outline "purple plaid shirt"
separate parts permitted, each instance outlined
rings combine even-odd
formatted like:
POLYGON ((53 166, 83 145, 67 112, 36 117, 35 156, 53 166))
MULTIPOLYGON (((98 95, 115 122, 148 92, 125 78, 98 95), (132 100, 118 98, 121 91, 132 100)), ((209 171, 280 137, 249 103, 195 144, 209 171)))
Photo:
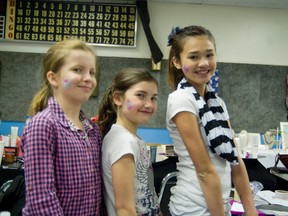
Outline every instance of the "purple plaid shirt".
POLYGON ((97 125, 93 123, 81 112, 81 118, 88 137, 89 138, 83 138, 85 134, 82 130, 75 131, 69 126, 68 121, 60 107, 52 96, 48 102, 48 107, 33 118, 24 132, 21 145, 23 151, 25 166, 26 204, 23 210, 23 215, 43 215, 92 216, 106 215, 106 211, 102 199, 102 184, 100 158, 102 139, 100 131, 97 125))

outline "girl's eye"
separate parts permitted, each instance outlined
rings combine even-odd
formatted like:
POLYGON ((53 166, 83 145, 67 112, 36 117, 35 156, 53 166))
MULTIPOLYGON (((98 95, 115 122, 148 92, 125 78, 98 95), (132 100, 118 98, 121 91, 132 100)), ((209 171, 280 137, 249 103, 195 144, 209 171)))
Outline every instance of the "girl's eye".
POLYGON ((198 58, 198 56, 191 56, 190 59, 195 60, 199 59, 198 58))
POLYGON ((143 99, 145 96, 144 94, 139 93, 135 95, 139 96, 138 97, 143 99))
POLYGON ((158 99, 158 97, 154 96, 156 97, 152 97, 151 100, 153 101, 157 101, 158 99))
POLYGON ((94 71, 90 71, 90 75, 93 76, 97 75, 96 74, 96 72, 94 71))
POLYGON ((74 71, 77 73, 81 73, 83 71, 79 68, 75 68, 74 71))
POLYGON ((214 54, 212 53, 210 54, 208 54, 207 57, 210 58, 214 56, 214 54))

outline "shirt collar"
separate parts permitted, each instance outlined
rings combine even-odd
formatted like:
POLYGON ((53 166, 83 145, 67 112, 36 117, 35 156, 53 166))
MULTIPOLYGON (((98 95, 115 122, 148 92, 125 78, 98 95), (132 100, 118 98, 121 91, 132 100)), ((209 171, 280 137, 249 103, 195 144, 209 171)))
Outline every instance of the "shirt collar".
MULTIPOLYGON (((59 121, 62 126, 66 127, 70 127, 70 125, 68 123, 69 121, 62 109, 58 103, 55 99, 54 97, 49 97, 48 102, 48 106, 55 115, 57 120, 59 121)), ((84 127, 87 132, 91 129, 93 128, 92 124, 86 116, 82 110, 81 109, 79 115, 81 116, 79 117, 82 122, 84 127)))

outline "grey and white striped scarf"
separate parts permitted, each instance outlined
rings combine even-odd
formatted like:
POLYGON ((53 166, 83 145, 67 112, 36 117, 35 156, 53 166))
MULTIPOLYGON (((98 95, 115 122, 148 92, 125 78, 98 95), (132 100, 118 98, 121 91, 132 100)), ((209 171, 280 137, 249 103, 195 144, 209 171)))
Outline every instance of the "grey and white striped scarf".
POLYGON ((208 141, 208 145, 212 152, 227 160, 230 164, 234 165, 238 165, 237 153, 235 145, 232 136, 232 132, 225 117, 223 108, 217 99, 215 94, 211 86, 207 85, 207 90, 205 94, 206 102, 204 100, 198 93, 194 87, 191 84, 190 85, 184 77, 178 85, 176 89, 184 89, 188 91, 195 99, 199 110, 199 116, 202 122, 208 141))

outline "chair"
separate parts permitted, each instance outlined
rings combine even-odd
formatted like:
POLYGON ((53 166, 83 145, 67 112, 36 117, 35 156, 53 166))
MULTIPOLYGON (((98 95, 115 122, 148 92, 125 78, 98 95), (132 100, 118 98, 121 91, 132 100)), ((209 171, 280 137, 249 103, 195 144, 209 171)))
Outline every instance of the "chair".
POLYGON ((161 183, 161 186, 158 201, 163 216, 169 216, 170 214, 168 205, 170 200, 171 193, 170 188, 176 185, 177 177, 178 173, 179 172, 175 171, 167 174, 163 179, 161 183))
POLYGON ((161 185, 161 183, 163 179, 167 174, 172 172, 177 171, 177 169, 176 165, 178 161, 178 157, 168 157, 168 158, 162 161, 157 161, 159 162, 152 163, 154 175, 154 182, 155 190, 158 196, 159 196, 161 185))
POLYGON ((11 216, 18 216, 22 215, 22 208, 24 207, 25 203, 25 181, 23 176, 22 175, 18 175, 13 179, 8 181, 2 185, 0 193, 0 212, 3 211, 9 211, 11 214, 11 216))

